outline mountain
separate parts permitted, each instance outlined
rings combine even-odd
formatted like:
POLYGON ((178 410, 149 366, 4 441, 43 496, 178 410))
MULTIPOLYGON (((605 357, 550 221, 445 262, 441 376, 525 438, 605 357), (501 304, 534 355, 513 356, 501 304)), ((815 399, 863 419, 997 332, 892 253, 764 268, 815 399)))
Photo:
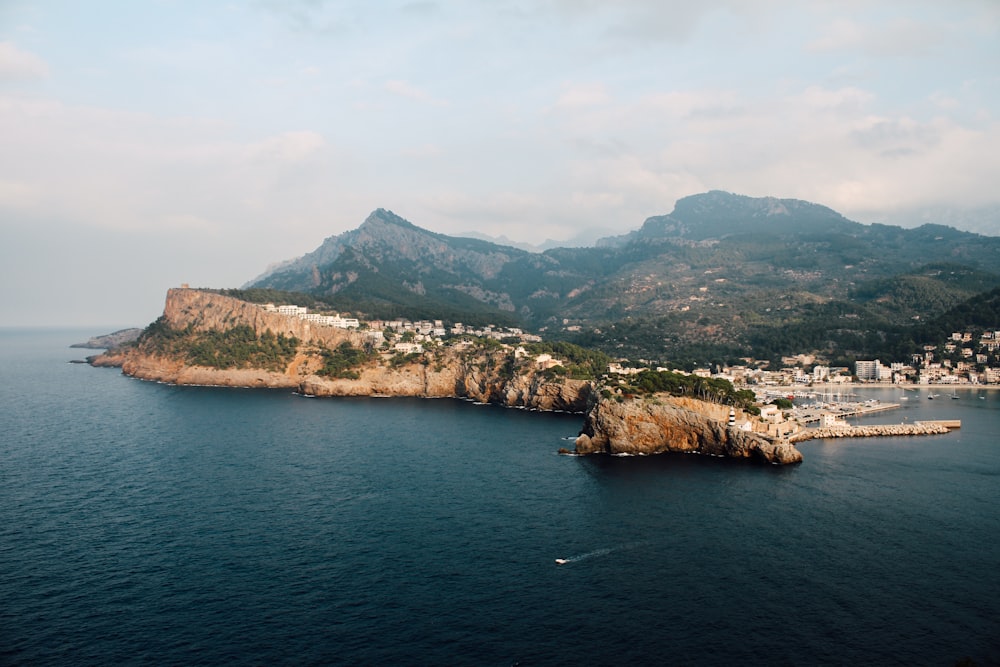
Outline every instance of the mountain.
POLYGON ((621 247, 631 243, 671 238, 695 242, 703 242, 745 233, 786 234, 799 234, 803 227, 835 233, 855 233, 862 224, 852 222, 827 207, 794 199, 756 198, 719 191, 679 199, 672 214, 648 218, 640 229, 621 236, 603 238, 597 241, 598 247, 621 247))
POLYGON ((425 230, 384 209, 375 210, 358 229, 326 239, 317 250, 281 265, 251 282, 248 286, 308 293, 339 308, 374 316, 401 315, 471 322, 479 320, 543 330, 624 356, 658 359, 714 353, 779 356, 790 348, 822 350, 830 354, 857 352, 899 336, 900 329, 931 318, 964 300, 1000 285, 1000 240, 929 223, 914 229, 886 225, 857 223, 824 206, 792 199, 756 198, 715 191, 680 199, 670 214, 648 218, 639 229, 588 248, 552 248, 539 254, 478 239, 452 237, 425 230))

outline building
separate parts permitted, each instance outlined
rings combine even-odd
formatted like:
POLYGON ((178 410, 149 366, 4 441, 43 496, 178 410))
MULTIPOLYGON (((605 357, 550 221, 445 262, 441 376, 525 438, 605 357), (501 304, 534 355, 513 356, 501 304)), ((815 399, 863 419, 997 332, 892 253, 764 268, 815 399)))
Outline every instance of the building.
POLYGON ((878 370, 879 360, 857 360, 855 363, 855 374, 858 379, 862 381, 877 381, 878 377, 878 370))
POLYGON ((859 381, 878 382, 890 382, 893 376, 891 368, 885 366, 881 364, 880 360, 877 359, 872 361, 860 360, 856 361, 855 374, 859 381))

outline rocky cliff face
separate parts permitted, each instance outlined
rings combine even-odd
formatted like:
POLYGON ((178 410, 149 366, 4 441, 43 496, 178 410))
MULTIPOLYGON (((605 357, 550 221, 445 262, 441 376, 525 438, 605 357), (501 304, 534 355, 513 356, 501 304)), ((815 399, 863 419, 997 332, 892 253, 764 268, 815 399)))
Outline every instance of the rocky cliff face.
POLYGON ((170 329, 203 332, 224 330, 240 325, 249 325, 258 336, 268 332, 296 337, 301 342, 294 358, 282 371, 256 369, 220 369, 189 365, 183 360, 155 353, 140 346, 123 354, 98 356, 91 362, 97 365, 121 365, 125 374, 138 378, 177 384, 287 388, 318 396, 378 396, 455 397, 508 406, 551 411, 583 412, 588 407, 593 390, 591 382, 565 379, 549 380, 533 370, 516 373, 504 372, 507 351, 478 349, 468 350, 445 347, 428 351, 422 359, 397 367, 383 358, 359 367, 357 380, 325 377, 315 372, 322 366, 320 348, 331 349, 346 341, 358 347, 363 343, 363 333, 312 324, 303 320, 265 311, 257 305, 209 292, 189 289, 170 289, 164 311, 164 318, 170 329))
POLYGON ((691 399, 668 397, 623 401, 597 399, 593 382, 549 377, 524 362, 511 364, 511 353, 504 348, 443 346, 428 350, 420 359, 399 366, 386 355, 357 367, 357 379, 336 379, 316 373, 322 366, 322 349, 330 350, 345 341, 361 346, 363 333, 314 325, 299 319, 268 312, 255 305, 213 293, 187 289, 169 290, 163 318, 172 330, 211 332, 249 325, 259 337, 267 332, 296 337, 300 342, 292 360, 281 370, 250 368, 219 369, 193 365, 140 344, 136 347, 92 359, 93 365, 121 365, 125 375, 175 384, 283 388, 318 396, 377 396, 456 397, 487 403, 538 410, 586 413, 585 425, 576 443, 576 453, 637 454, 683 452, 758 459, 781 464, 801 461, 801 455, 791 444, 772 443, 754 434, 727 427, 728 407, 691 399))
POLYGON ((318 343, 333 347, 345 340, 357 345, 361 340, 361 335, 354 331, 318 325, 297 318, 266 311, 256 304, 202 290, 182 288, 173 288, 168 290, 164 311, 165 322, 173 329, 182 330, 191 327, 193 331, 225 330, 237 325, 249 325, 258 336, 267 331, 294 337, 305 343, 318 343))
POLYGON ((695 400, 662 396, 652 399, 637 399, 623 402, 601 399, 587 414, 584 429, 576 441, 576 452, 580 454, 603 453, 618 455, 654 454, 668 452, 695 453, 738 458, 751 458, 778 464, 796 463, 802 460, 801 454, 792 444, 771 442, 755 434, 727 426, 728 408, 695 400))

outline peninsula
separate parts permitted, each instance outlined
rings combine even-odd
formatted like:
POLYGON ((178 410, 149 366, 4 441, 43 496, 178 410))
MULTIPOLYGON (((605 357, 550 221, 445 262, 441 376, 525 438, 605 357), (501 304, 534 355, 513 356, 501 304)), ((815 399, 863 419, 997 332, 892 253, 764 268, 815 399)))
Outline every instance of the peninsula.
POLYGON ((784 437, 768 437, 767 428, 756 415, 752 392, 735 392, 730 384, 696 378, 690 383, 677 383, 670 373, 643 377, 644 392, 635 386, 602 382, 609 360, 603 354, 566 344, 542 342, 518 331, 489 331, 487 336, 452 335, 443 339, 426 336, 419 343, 412 329, 400 331, 391 322, 363 323, 333 315, 309 314, 292 306, 253 303, 208 290, 177 288, 168 291, 163 315, 146 329, 136 342, 90 358, 94 366, 120 366, 127 376, 175 384, 283 388, 315 396, 381 396, 450 397, 524 409, 581 413, 585 420, 574 451, 579 454, 603 453, 620 455, 679 452, 752 459, 781 464, 800 462, 802 454, 784 437))

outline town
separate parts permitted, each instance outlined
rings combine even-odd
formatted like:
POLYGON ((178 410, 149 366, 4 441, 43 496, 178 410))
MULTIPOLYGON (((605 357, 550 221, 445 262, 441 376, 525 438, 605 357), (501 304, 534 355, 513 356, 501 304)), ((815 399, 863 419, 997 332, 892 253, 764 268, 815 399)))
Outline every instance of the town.
POLYGON ((318 325, 346 329, 356 329, 364 332, 366 341, 376 346, 383 346, 390 342, 388 337, 399 335, 400 339, 392 344, 394 352, 406 354, 424 352, 424 344, 433 341, 439 341, 449 336, 468 336, 510 342, 541 342, 541 336, 525 333, 520 329, 489 325, 482 327, 468 327, 460 323, 455 323, 446 328, 442 320, 420 320, 415 322, 405 319, 360 321, 355 318, 346 318, 337 313, 329 314, 309 313, 308 308, 295 305, 276 305, 269 303, 260 306, 266 311, 299 318, 318 325))
MULTIPOLYGON (((782 368, 772 369, 748 359, 747 365, 728 365, 715 368, 694 368, 690 374, 727 380, 736 387, 806 387, 825 384, 924 385, 1000 385, 1000 366, 986 365, 992 362, 1000 364, 1000 330, 984 332, 977 336, 971 332, 954 332, 942 346, 925 345, 922 354, 913 355, 908 362, 891 362, 887 365, 880 360, 857 360, 853 370, 846 366, 834 367, 818 364, 814 356, 806 354, 782 358, 782 368)), ((298 318, 322 326, 364 331, 367 342, 377 346, 390 347, 395 353, 423 353, 425 344, 457 335, 490 339, 510 344, 542 341, 542 337, 516 328, 491 325, 470 327, 457 322, 448 326, 441 320, 412 321, 405 319, 363 321, 335 313, 328 314, 312 313, 305 306, 266 304, 259 306, 266 311, 298 318)), ((648 365, 625 365, 625 359, 609 364, 608 373, 620 375, 634 375, 652 367, 648 365)), ((547 358, 543 363, 547 366, 558 365, 558 360, 547 358)), ((662 371, 667 369, 655 365, 654 370, 662 371)))

